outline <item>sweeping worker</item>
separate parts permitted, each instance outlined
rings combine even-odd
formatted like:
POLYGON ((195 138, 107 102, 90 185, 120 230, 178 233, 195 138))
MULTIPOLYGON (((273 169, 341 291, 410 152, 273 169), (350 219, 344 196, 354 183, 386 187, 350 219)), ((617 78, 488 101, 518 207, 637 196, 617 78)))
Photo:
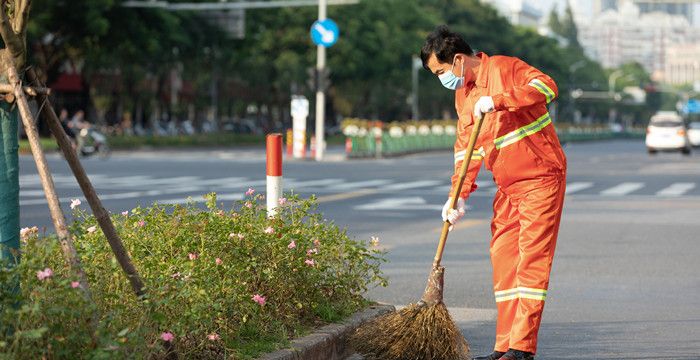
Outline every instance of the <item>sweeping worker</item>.
POLYGON ((437 76, 445 87, 455 91, 455 104, 459 119, 457 137, 454 148, 454 173, 450 195, 454 193, 462 161, 469 161, 467 175, 455 209, 450 208, 450 199, 446 202, 442 212, 443 221, 449 221, 453 224, 464 215, 466 198, 477 188, 475 181, 482 162, 491 172, 498 188, 493 203, 492 235, 490 250, 493 273, 493 286, 497 310, 496 339, 493 354, 474 358, 484 360, 499 359, 503 360, 534 359, 537 346, 537 337, 545 301, 563 204, 565 189, 566 160, 547 109, 547 104, 557 97, 557 86, 551 78, 518 58, 475 53, 463 38, 443 25, 436 28, 427 38, 421 52, 423 66, 437 76), (465 154, 475 119, 484 115, 483 125, 472 154, 465 154))

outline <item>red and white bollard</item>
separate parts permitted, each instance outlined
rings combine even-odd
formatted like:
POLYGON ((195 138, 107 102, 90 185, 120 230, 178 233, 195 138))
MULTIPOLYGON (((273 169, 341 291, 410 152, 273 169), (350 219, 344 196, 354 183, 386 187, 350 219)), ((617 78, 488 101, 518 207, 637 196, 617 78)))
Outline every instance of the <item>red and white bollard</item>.
POLYGON ((266 140, 266 172, 267 176, 266 183, 266 205, 268 216, 274 216, 276 213, 276 209, 278 206, 278 200, 282 194, 282 135, 277 133, 267 135, 266 140))

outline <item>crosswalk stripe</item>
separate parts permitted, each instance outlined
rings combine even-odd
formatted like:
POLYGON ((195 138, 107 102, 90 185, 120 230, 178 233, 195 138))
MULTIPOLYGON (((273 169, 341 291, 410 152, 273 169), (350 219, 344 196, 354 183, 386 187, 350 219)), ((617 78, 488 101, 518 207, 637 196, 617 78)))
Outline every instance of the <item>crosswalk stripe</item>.
POLYGON ((339 179, 324 179, 320 180, 302 181, 288 181, 285 177, 284 182, 284 187, 287 187, 291 189, 300 188, 306 188, 314 186, 325 186, 341 183, 345 180, 339 179))
MULTIPOLYGON (((201 187, 194 186, 192 187, 181 187, 170 189, 159 190, 139 191, 126 192, 111 194, 99 195, 100 200, 108 200, 121 199, 145 197, 159 196, 166 194, 183 193, 201 191, 201 187)), ((47 203, 45 199, 20 200, 20 205, 34 205, 47 203)), ((71 197, 62 197, 58 200, 62 203, 66 203, 71 201, 71 197)), ((83 196, 79 196, 80 199, 84 199, 83 196)))
POLYGON ((393 184, 382 187, 382 190, 403 190, 422 187, 434 186, 442 183, 441 181, 431 180, 423 180, 421 181, 417 181, 393 184))
POLYGON ((338 190, 345 190, 361 188, 384 185, 389 183, 392 181, 380 179, 375 180, 370 180, 357 182, 353 182, 335 185, 330 186, 329 189, 338 190))
POLYGON ((675 183, 666 188, 661 190, 656 193, 657 196, 678 196, 682 195, 696 187, 696 183, 687 183, 683 182, 681 183, 675 183))
POLYGON ((620 196, 628 194, 644 187, 645 185, 644 183, 636 182, 625 182, 605 190, 600 193, 600 195, 607 196, 620 196))
MULTIPOLYGON (((199 203, 208 201, 201 196, 197 197, 179 198, 164 200, 160 200, 156 202, 163 204, 178 205, 190 203, 190 202, 195 203, 199 203)), ((217 194, 217 201, 234 201, 241 200, 244 198, 244 194, 236 193, 234 194, 217 194)))
POLYGON ((570 194, 590 188, 593 186, 593 182, 573 182, 566 185, 566 194, 570 194))

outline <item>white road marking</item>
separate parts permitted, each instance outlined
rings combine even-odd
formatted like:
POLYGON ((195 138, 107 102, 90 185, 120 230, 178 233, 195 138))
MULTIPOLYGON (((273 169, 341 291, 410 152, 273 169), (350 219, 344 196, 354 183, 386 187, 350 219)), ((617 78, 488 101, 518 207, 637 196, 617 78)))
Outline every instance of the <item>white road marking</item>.
POLYGON ((675 183, 666 188, 661 190, 656 193, 657 196, 680 196, 693 189, 697 186, 695 183, 689 183, 683 182, 681 183, 675 183))
POLYGON ((600 195, 605 196, 621 196, 626 195, 639 189, 643 188, 645 185, 644 183, 636 182, 625 182, 605 190, 600 193, 600 195))
MULTIPOLYGON (((207 200, 200 196, 199 198, 195 198, 191 197, 185 198, 162 200, 157 201, 158 203, 163 204, 168 204, 173 205, 180 204, 195 203, 199 203, 207 201, 207 200)), ((242 200, 245 195, 238 193, 234 194, 217 194, 217 201, 233 201, 242 200)))
MULTIPOLYGON (((159 190, 139 191, 119 193, 103 195, 99 195, 100 200, 107 200, 122 199, 157 196, 166 194, 181 193, 201 191, 201 187, 179 187, 179 188, 159 190)), ((36 199, 32 200, 19 201, 21 206, 43 204, 47 203, 45 199, 36 199)), ((67 203, 71 201, 72 197, 62 197, 58 200, 62 203, 67 203)), ((81 196, 77 198, 84 200, 85 199, 81 196)))
POLYGON ((290 189, 302 188, 306 188, 316 186, 324 186, 336 184, 345 182, 343 179, 320 179, 322 180, 300 181, 283 181, 284 187, 288 187, 290 189))
POLYGON ((20 197, 40 197, 44 196, 44 191, 42 190, 20 190, 20 197))
POLYGON ((421 197, 400 197, 398 198, 389 198, 362 205, 355 206, 354 209, 359 210, 393 210, 397 211, 410 210, 433 210, 438 211, 442 209, 442 205, 432 204, 427 204, 425 200, 421 197))
POLYGON ((399 183, 392 184, 382 187, 382 190, 403 190, 423 187, 434 186, 442 183, 441 181, 431 180, 421 180, 423 181, 418 181, 399 183))
POLYGON ((353 182, 335 185, 329 186, 328 189, 335 190, 346 190, 362 188, 385 185, 392 182, 388 180, 378 179, 376 180, 370 180, 357 182, 353 182))
POLYGON ((566 185, 566 194, 570 194, 590 188, 593 186, 593 182, 573 182, 566 185))

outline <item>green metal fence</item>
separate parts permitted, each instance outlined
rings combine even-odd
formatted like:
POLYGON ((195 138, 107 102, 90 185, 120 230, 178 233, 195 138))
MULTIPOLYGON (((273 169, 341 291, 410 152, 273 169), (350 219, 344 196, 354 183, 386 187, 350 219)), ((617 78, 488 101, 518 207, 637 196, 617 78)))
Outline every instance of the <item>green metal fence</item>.
MULTIPOLYGON (((351 136, 352 148, 347 157, 355 158, 393 156, 435 150, 446 150, 454 147, 455 135, 444 134, 440 135, 433 134, 423 135, 405 135, 398 137, 392 137, 385 133, 378 139, 371 135, 361 136, 351 136)), ((632 129, 620 132, 615 132, 606 129, 592 128, 570 128, 557 131, 561 143, 614 139, 637 138, 643 138, 645 134, 644 129, 632 129)))

